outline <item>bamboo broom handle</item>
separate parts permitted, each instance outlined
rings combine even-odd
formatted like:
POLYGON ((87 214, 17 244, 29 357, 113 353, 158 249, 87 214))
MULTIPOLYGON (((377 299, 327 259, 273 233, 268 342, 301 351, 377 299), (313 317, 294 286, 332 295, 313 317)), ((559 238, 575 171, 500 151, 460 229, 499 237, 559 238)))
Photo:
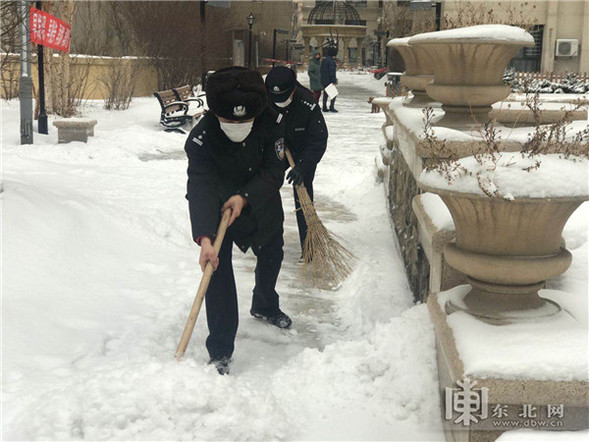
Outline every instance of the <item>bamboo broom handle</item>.
MULTIPOLYGON (((310 202, 311 201, 307 191, 303 183, 298 185, 295 185, 295 188, 299 196, 299 200, 309 201, 310 202)), ((291 153, 289 149, 285 147, 285 151, 290 167, 293 168, 295 167, 295 163, 291 153)))
POLYGON ((285 148, 285 152, 290 166, 292 168, 296 167, 295 166, 294 160, 290 151, 288 148, 285 148))
MULTIPOLYGON (((193 332, 202 304, 205 295, 213 273, 213 268, 212 263, 208 262, 203 273, 192 307, 179 343, 175 355, 176 358, 179 362, 183 357, 193 332)), ((217 256, 218 256, 228 225, 232 210, 227 208, 223 214, 216 236, 213 247, 217 256)))
MULTIPOLYGON (((295 163, 291 153, 289 149, 285 147, 285 151, 290 167, 294 169, 295 165, 295 163)), ((295 187, 299 193, 300 198, 301 197, 303 192, 307 194, 306 188, 305 188, 304 184, 298 184, 300 185, 295 185, 295 187)))

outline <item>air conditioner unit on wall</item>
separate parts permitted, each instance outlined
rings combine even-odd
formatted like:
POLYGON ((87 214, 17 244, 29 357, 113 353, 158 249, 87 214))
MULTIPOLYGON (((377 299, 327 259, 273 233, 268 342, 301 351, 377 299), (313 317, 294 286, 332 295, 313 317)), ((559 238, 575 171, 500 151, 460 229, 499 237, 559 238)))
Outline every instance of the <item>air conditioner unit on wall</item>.
POLYGON ((570 57, 578 55, 579 44, 577 39, 557 39, 556 44, 556 56, 565 56, 570 57))

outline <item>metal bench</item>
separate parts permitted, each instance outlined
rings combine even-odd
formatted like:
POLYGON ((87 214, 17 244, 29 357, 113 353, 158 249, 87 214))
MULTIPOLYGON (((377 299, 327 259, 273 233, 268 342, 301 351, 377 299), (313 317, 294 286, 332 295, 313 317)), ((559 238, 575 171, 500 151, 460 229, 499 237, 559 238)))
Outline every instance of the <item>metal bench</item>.
POLYGON ((180 128, 184 125, 200 117, 204 112, 203 103, 202 99, 195 97, 191 97, 192 91, 189 86, 184 86, 180 88, 154 92, 154 96, 158 99, 161 107, 160 125, 164 127, 166 131, 176 131, 182 133, 186 132, 180 128), (190 112, 189 103, 194 102, 198 103, 198 107, 196 112, 190 112), (188 92, 184 89, 187 88, 188 92))
POLYGON ((201 95, 195 96, 193 94, 193 89, 189 85, 185 85, 178 88, 172 89, 176 95, 177 100, 187 103, 192 102, 197 102, 201 108, 204 106, 204 102, 200 97, 205 95, 201 95))

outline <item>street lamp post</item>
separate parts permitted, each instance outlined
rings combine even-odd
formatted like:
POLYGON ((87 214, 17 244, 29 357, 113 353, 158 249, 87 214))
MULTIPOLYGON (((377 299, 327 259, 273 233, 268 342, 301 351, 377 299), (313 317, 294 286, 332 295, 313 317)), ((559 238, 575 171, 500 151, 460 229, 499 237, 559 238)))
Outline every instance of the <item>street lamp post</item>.
MULTIPOLYGON (((44 50, 42 44, 38 44, 37 55, 38 53, 38 71, 39 93, 39 105, 40 110, 37 118, 38 122, 38 132, 42 134, 48 134, 48 118, 46 113, 45 100, 45 93, 44 70, 44 50)), ((42 1, 38 0, 36 3, 36 8, 42 11, 42 1)))
POLYGON ((249 26, 249 39, 248 60, 248 68, 252 69, 251 68, 251 64, 252 44, 252 27, 255 22, 255 16, 250 11, 250 13, 247 17, 247 22, 249 26))
POLYGON ((378 59, 377 57, 378 62, 377 65, 379 68, 382 67, 382 37, 384 33, 382 30, 382 18, 378 16, 377 21, 377 29, 376 33, 378 40, 377 46, 378 48, 378 59))
POLYGON ((28 2, 22 0, 18 2, 19 14, 22 20, 20 24, 20 72, 19 87, 20 109, 20 136, 21 144, 33 144, 33 120, 32 97, 32 85, 30 48, 29 29, 29 7, 28 2))

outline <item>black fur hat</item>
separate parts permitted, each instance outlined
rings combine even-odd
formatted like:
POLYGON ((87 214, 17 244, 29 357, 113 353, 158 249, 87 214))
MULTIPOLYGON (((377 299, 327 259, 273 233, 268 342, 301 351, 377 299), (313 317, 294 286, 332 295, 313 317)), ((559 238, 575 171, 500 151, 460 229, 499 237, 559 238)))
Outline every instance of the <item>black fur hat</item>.
POLYGON ((207 81, 206 88, 206 98, 209 109, 218 116, 227 119, 237 121, 249 120, 261 114, 267 106, 267 98, 265 86, 261 74, 243 67, 234 66, 221 69, 212 74, 207 81))

